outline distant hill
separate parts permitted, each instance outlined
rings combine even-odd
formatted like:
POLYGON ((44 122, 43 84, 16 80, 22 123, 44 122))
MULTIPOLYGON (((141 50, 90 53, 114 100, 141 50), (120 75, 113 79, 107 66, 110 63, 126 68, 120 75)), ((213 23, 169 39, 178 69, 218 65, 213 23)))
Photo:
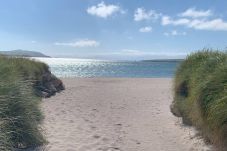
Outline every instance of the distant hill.
POLYGON ((22 50, 14 50, 10 51, 0 51, 0 54, 8 56, 12 56, 25 57, 49 57, 51 56, 47 56, 39 52, 32 51, 22 50))
POLYGON ((156 59, 152 60, 141 60, 144 62, 181 62, 185 60, 183 59, 156 59))

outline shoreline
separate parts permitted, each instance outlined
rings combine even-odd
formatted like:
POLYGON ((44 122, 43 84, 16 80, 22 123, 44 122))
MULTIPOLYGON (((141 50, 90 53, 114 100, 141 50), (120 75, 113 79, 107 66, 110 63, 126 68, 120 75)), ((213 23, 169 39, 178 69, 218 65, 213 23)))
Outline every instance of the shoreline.
POLYGON ((174 116, 170 111, 170 105, 173 99, 172 90, 172 78, 108 78, 97 77, 95 78, 61 78, 65 84, 66 90, 50 98, 43 100, 42 107, 45 117, 43 124, 44 133, 49 141, 48 145, 44 147, 47 150, 58 151, 56 150, 87 151, 97 150, 104 151, 136 151, 141 150, 146 151, 155 150, 159 151, 163 150, 167 151, 196 150, 210 150, 210 146, 206 145, 203 140, 198 137, 194 128, 182 125, 181 119, 174 116))

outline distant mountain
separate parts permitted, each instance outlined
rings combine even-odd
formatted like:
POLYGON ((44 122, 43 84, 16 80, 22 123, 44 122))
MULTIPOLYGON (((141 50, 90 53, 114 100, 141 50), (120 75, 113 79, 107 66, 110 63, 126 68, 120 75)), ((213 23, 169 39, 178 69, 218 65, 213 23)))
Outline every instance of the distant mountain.
POLYGON ((47 56, 39 52, 32 51, 22 50, 13 50, 11 51, 0 51, 0 54, 10 56, 26 57, 50 57, 48 56, 47 56))

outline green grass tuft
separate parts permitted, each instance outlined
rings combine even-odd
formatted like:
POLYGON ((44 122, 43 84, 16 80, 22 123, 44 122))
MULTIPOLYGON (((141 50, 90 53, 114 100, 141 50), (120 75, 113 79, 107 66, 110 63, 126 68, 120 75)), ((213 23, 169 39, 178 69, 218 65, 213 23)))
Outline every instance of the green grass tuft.
POLYGON ((36 146, 46 143, 45 139, 42 134, 42 131, 39 125, 43 118, 43 116, 40 110, 40 106, 41 98, 36 96, 32 85, 34 81, 41 78, 43 72, 48 71, 48 66, 42 63, 26 59, 20 58, 8 58, 1 56, 0 59, 0 151, 12 150, 15 148, 25 148, 29 147, 36 146))
POLYGON ((179 67, 176 73, 174 84, 174 100, 171 109, 174 114, 182 117, 184 123, 193 125, 197 127, 200 131, 203 136, 212 143, 218 146, 227 147, 227 54, 223 52, 211 50, 203 50, 196 53, 189 55, 186 59, 179 67))

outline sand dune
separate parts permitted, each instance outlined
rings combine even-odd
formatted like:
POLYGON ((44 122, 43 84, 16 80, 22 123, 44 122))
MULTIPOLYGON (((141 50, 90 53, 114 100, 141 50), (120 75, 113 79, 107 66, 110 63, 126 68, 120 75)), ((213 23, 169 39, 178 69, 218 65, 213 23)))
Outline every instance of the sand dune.
POLYGON ((65 91, 51 98, 43 100, 42 108, 45 114, 45 119, 43 125, 49 144, 45 146, 45 150, 58 151, 179 151, 210 150, 209 146, 205 145, 202 139, 198 138, 194 129, 190 127, 183 126, 180 119, 173 116, 170 112, 169 106, 172 100, 171 79, 146 79, 106 78, 75 78, 73 79, 62 79, 66 86, 65 91))

